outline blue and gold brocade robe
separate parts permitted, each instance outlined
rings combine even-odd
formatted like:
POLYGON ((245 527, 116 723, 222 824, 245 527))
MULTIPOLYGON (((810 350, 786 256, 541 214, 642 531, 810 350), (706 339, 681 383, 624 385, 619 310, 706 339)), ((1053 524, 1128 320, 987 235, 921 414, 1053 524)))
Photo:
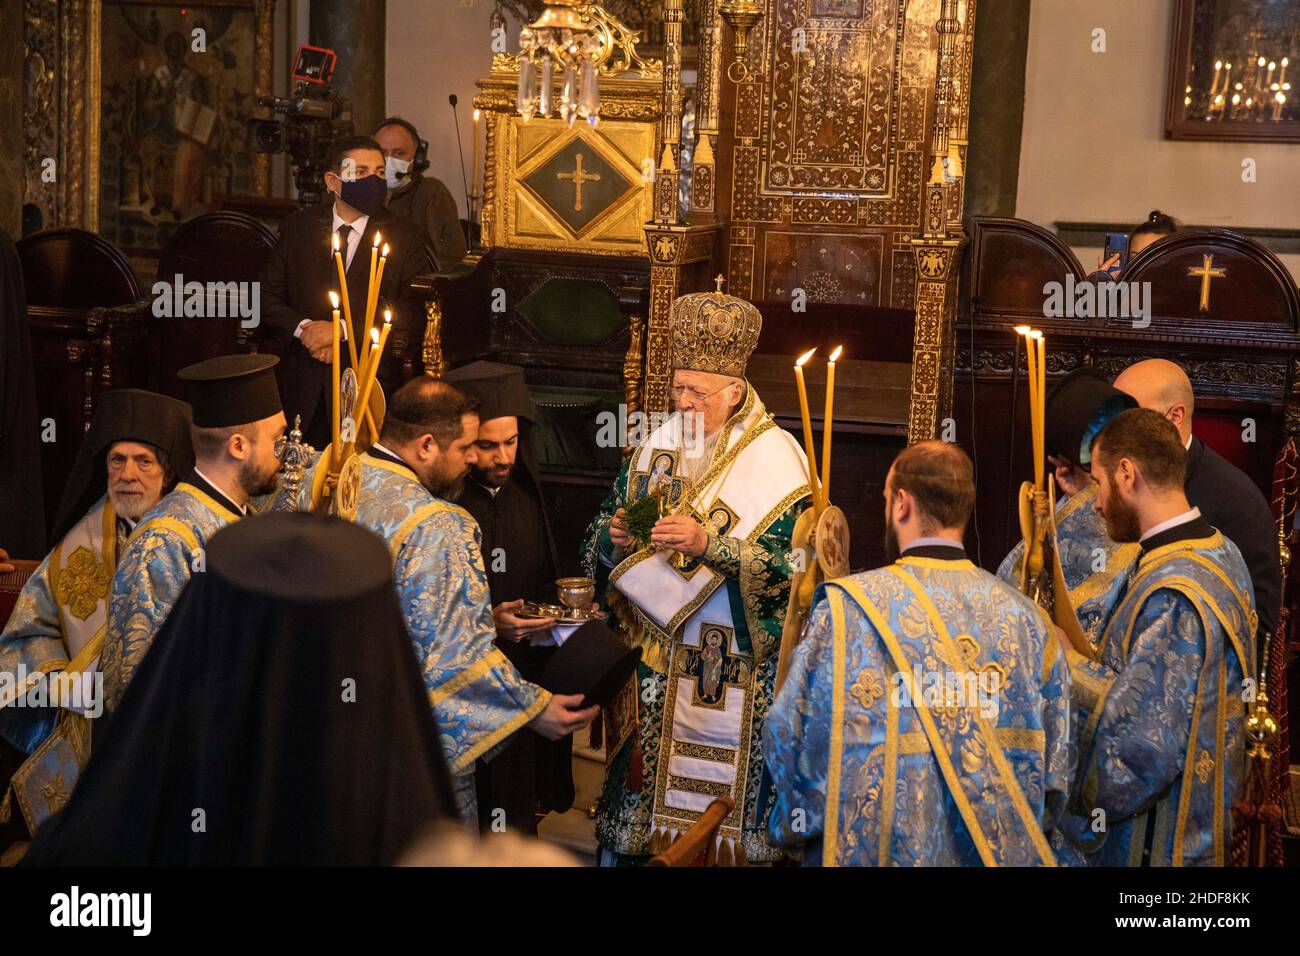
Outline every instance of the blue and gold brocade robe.
MULTIPOLYGON (((472 516, 461 507, 433 496, 408 468, 368 455, 361 455, 362 477, 355 522, 373 530, 389 544, 394 560, 394 577, 399 602, 418 658, 441 741, 456 787, 462 817, 474 818, 474 763, 480 757, 490 758, 501 744, 545 709, 552 694, 525 680, 494 644, 496 633, 481 550, 481 531, 472 516)), ((303 483, 308 495, 313 481, 309 476, 303 483)))
MULTIPOLYGON (((27 674, 56 671, 66 667, 72 655, 64 638, 64 615, 51 578, 51 561, 63 545, 61 541, 44 559, 24 584, 0 639, 0 674, 17 675, 23 668, 27 674)), ((10 706, 0 710, 0 735, 20 751, 30 754, 49 736, 59 715, 57 707, 39 708, 10 706)), ((123 519, 114 522, 115 541, 110 553, 114 556, 121 554, 127 540, 129 527, 123 519)), ((106 572, 111 576, 113 568, 100 569, 93 564, 78 570, 91 579, 106 572)), ((87 579, 87 586, 96 583, 87 579)), ((101 577, 99 587, 105 587, 101 577)))
POLYGON ((192 574, 203 567, 203 555, 208 541, 220 530, 241 517, 195 486, 182 481, 141 518, 121 557, 113 581, 107 633, 100 666, 104 676, 105 711, 111 714, 117 707, 129 683, 192 574))
POLYGON ((905 556, 893 565, 820 585, 802 638, 764 727, 764 745, 776 800, 769 824, 773 843, 802 851, 804 865, 853 866, 1054 865, 1046 834, 1065 805, 1072 773, 1069 729, 1070 680, 1060 643, 1040 611, 1024 596, 970 562, 905 556))
MULTIPOLYGON (((1120 544, 1109 539, 1105 521, 1096 509, 1097 484, 1090 482, 1073 496, 1059 500, 1056 505, 1057 545, 1064 579, 1081 628, 1091 644, 1095 646, 1124 590, 1124 583, 1140 552, 1138 544, 1120 544)), ((1009 553, 998 569, 998 576, 1015 588, 1019 588, 1025 545, 1023 539, 1009 553)))
POLYGON ((1173 542, 1143 555, 1123 597, 1101 638, 1098 662, 1067 651, 1073 679, 1074 717, 1079 726, 1079 767, 1070 810, 1061 822, 1061 833, 1094 865, 1225 865, 1231 845, 1231 805, 1240 797, 1244 773, 1244 679, 1254 676, 1255 617, 1251 579, 1237 547, 1216 531, 1211 537, 1173 542))

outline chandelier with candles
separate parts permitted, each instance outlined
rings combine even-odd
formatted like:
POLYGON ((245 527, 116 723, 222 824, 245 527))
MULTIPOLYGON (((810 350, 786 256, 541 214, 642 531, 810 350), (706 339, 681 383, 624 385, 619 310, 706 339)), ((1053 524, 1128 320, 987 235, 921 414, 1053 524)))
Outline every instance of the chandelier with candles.
POLYGON ((526 120, 535 115, 545 117, 556 113, 571 126, 580 116, 595 127, 599 118, 600 98, 598 84, 598 65, 603 58, 604 48, 596 20, 583 14, 584 0, 550 0, 536 21, 521 29, 517 102, 518 113, 526 120), (557 75, 561 78, 561 90, 557 101, 554 88, 557 75))

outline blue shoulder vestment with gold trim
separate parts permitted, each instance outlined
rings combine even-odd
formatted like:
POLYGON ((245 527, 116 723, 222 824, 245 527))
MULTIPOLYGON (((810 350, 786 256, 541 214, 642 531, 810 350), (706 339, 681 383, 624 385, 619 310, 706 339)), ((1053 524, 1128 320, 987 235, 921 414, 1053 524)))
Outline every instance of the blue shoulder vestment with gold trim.
POLYGON ((1069 674, 1057 638, 1038 609, 1014 589, 968 562, 905 556, 892 566, 828 582, 818 589, 806 629, 764 726, 764 749, 777 800, 769 822, 773 842, 802 852, 805 865, 891 866, 966 865, 1054 865, 1047 834, 1064 804, 1072 773, 1068 734, 1069 674))
POLYGON ((1244 678, 1254 676, 1255 616, 1250 576, 1236 546, 1217 532, 1208 538, 1175 542, 1146 553, 1101 638, 1097 662, 1068 651, 1073 682, 1080 760, 1075 792, 1060 831, 1088 862, 1099 865, 1225 865, 1231 845, 1231 807, 1242 791, 1244 768, 1244 678))
POLYGON ((100 665, 104 676, 105 711, 114 712, 126 688, 193 572, 201 570, 205 546, 215 533, 241 517, 198 488, 182 481, 142 517, 130 538, 115 572, 109 606, 109 621, 100 665))

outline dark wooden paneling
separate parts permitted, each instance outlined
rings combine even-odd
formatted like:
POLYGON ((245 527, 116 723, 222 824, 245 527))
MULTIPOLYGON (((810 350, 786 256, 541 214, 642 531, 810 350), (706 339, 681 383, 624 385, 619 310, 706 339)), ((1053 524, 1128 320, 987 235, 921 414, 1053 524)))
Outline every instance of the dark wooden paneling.
POLYGON ((1012 357, 1017 339, 1012 327, 1023 322, 1042 329, 1046 337, 1048 386, 1080 365, 1096 365, 1111 379, 1134 361, 1163 357, 1181 365, 1192 380, 1198 404, 1193 431, 1252 476, 1270 499, 1273 462, 1285 435, 1300 426, 1295 413, 1295 363, 1300 354, 1300 297, 1289 274, 1272 253, 1247 238, 1226 230, 1186 230, 1159 240, 1133 259, 1120 279, 1151 284, 1150 325, 1136 328, 1132 317, 1044 318, 1044 283, 1083 278, 1086 272, 1067 247, 1048 231, 1022 220, 972 219, 970 268, 961 289, 953 415, 959 440, 977 464, 977 516, 971 537, 979 542, 981 565, 993 570, 1020 536, 1013 510, 1019 483, 1031 475, 1023 349, 1019 359, 1013 406, 1012 357), (1199 311, 1200 285, 1187 269, 1200 266, 1206 254, 1228 274, 1212 283, 1209 311, 1199 311), (1244 418, 1255 423, 1255 442, 1240 441, 1244 418))

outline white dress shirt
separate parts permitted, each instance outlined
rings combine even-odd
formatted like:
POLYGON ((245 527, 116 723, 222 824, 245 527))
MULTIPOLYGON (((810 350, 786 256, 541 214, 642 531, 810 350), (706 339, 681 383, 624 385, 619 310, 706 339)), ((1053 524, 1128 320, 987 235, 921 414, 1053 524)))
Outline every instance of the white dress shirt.
MULTIPOLYGON (((340 250, 344 252, 345 272, 349 269, 354 258, 362 237, 367 227, 369 215, 362 215, 350 223, 346 223, 339 216, 336 205, 333 212, 332 234, 337 234, 339 230, 346 225, 350 227, 345 250, 340 250)), ((294 332, 294 337, 300 339, 304 328, 311 320, 305 319, 299 323, 294 332)), ((350 331, 345 323, 341 323, 341 341, 347 341, 350 331)), ((333 238, 330 242, 333 249, 333 238)))

